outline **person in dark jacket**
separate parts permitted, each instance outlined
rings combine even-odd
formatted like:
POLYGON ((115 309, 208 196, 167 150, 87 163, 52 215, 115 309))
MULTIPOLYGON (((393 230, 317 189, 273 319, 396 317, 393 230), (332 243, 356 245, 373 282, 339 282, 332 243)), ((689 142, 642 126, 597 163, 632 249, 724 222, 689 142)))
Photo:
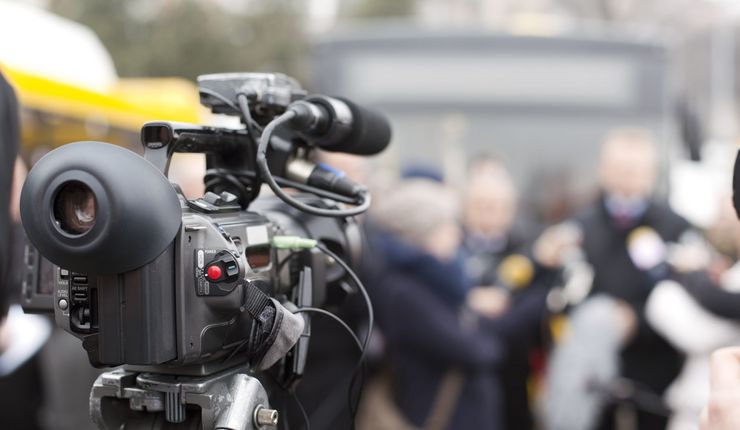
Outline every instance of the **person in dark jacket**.
POLYGON ((412 179, 401 183, 379 198, 371 211, 372 222, 382 231, 375 236, 374 251, 382 254, 384 264, 379 273, 372 292, 379 325, 385 338, 392 368, 394 401, 407 421, 416 428, 463 429, 502 429, 501 395, 495 369, 505 354, 498 337, 485 326, 486 321, 467 309, 466 303, 470 290, 458 252, 461 236, 458 224, 456 198, 444 185, 423 179, 412 179))
MULTIPOLYGON (((17 301, 20 291, 20 284, 17 279, 17 270, 12 270, 18 242, 20 228, 18 219, 13 219, 12 210, 19 187, 16 169, 16 159, 19 146, 19 128, 18 105, 13 89, 0 72, 0 359, 0 419, 0 428, 29 429, 40 429, 37 414, 42 402, 41 389, 41 375, 37 355, 29 359, 28 354, 22 354, 23 359, 6 360, 10 355, 14 357, 18 355, 9 351, 18 351, 18 330, 24 328, 10 322, 8 314, 11 304, 17 301)), ((13 316, 19 315, 15 311, 13 316)))
MULTIPOLYGON (((5 285, 9 272, 11 232, 12 228, 10 208, 11 202, 11 188, 13 181, 14 166, 19 144, 18 106, 13 89, 0 73, 0 285, 5 285)), ((0 291, 2 295, 0 299, 0 319, 5 316, 8 310, 7 288, 3 287, 0 291)))
POLYGON ((83 430, 95 428, 89 417, 89 390, 99 372, 88 363, 86 355, 78 340, 61 329, 52 329, 52 322, 45 317, 23 313, 19 305, 24 249, 26 241, 21 223, 19 206, 21 189, 26 173, 26 168, 17 153, 19 145, 18 105, 12 88, 0 75, 0 255, 5 271, 0 271, 0 383, 0 428, 25 429, 83 430))
POLYGON ((516 191, 512 180, 504 165, 498 160, 487 158, 478 158, 471 164, 465 191, 463 224, 464 234, 462 250, 465 260, 466 273, 473 283, 490 294, 498 293, 499 303, 489 303, 487 307, 474 304, 482 302, 474 298, 472 302, 482 314, 492 319, 492 324, 506 342, 508 355, 500 367, 500 377, 504 398, 504 415, 507 429, 532 429, 534 422, 530 409, 527 385, 530 374, 530 357, 539 343, 545 307, 547 289, 535 282, 535 272, 524 237, 513 228, 516 214, 516 191))
MULTIPOLYGON (((574 220, 580 230, 581 248, 594 273, 590 295, 605 294, 626 303, 634 315, 636 322, 621 353, 621 376, 636 383, 639 388, 661 396, 680 370, 684 357, 646 323, 644 309, 647 298, 657 282, 672 275, 668 270, 647 270, 641 267, 640 258, 653 259, 655 250, 647 249, 635 252, 633 242, 638 233, 657 234, 663 243, 678 242, 691 228, 688 222, 652 197, 657 174, 657 150, 651 136, 641 129, 620 129, 609 134, 603 145, 599 168, 601 193, 595 205, 574 220)), ((666 418, 643 410, 637 403, 637 420, 639 430, 663 429, 666 425, 666 418)), ((538 260, 547 266, 561 258, 564 246, 539 245, 538 260)), ((613 410, 604 414, 599 429, 612 429, 614 424, 613 410)))

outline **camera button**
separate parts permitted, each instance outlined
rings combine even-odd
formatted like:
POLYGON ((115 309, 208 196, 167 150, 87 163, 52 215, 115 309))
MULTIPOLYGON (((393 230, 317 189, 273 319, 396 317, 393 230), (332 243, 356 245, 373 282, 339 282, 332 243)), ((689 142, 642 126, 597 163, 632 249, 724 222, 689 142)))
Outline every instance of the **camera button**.
POLYGON ((223 274, 223 272, 220 266, 216 265, 212 265, 207 268, 207 277, 211 280, 216 280, 220 279, 223 274))

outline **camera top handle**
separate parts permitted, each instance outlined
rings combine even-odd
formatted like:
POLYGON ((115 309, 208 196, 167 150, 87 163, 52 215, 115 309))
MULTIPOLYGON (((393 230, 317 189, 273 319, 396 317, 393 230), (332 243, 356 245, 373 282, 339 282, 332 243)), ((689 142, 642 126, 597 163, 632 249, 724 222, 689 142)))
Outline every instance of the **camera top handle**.
MULTIPOLYGON (((190 124, 167 122, 149 122, 142 127, 141 138, 144 149, 144 157, 166 176, 172 156, 175 152, 186 153, 202 153, 206 155, 206 162, 208 169, 217 169, 223 172, 231 172, 231 175, 222 174, 222 180, 215 181, 206 177, 207 190, 219 194, 226 190, 236 196, 241 206, 245 208, 259 195, 259 179, 255 174, 250 178, 233 179, 243 173, 250 177, 249 172, 256 172, 254 146, 246 131, 241 130, 207 127, 190 124)), ((284 159, 284 157, 273 157, 277 163, 284 159)))
MULTIPOLYGON (((256 146, 250 138, 246 130, 209 127, 183 123, 158 121, 146 123, 141 129, 141 139, 144 149, 144 158, 157 168, 166 177, 173 153, 202 153, 206 155, 208 170, 205 177, 206 189, 219 194, 225 190, 237 196, 241 207, 246 208, 258 195, 261 182, 258 166, 256 164, 256 146)), ((275 182, 281 187, 290 187, 338 202, 349 204, 356 204, 354 198, 307 185, 295 180, 276 175, 275 182)), ((271 171, 285 174, 285 167, 294 145, 279 136, 273 136, 269 161, 271 171)))

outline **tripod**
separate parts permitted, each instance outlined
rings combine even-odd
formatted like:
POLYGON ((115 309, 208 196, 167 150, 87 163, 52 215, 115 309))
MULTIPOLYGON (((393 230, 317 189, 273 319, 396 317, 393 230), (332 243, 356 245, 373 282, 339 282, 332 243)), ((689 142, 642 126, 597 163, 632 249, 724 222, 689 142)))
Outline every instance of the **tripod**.
POLYGON ((92 420, 99 428, 107 430, 179 429, 196 430, 204 429, 225 430, 260 430, 277 427, 278 412, 270 408, 266 391, 259 380, 250 375, 246 366, 237 366, 212 375, 201 377, 145 373, 121 369, 114 370, 100 375, 93 386, 90 397, 90 411, 92 420))

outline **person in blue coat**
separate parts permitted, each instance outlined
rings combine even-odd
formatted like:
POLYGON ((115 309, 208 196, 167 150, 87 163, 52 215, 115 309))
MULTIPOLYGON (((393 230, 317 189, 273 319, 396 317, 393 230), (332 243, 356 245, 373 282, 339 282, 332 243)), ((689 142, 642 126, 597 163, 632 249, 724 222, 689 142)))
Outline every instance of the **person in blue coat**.
POLYGON ((462 235, 458 222, 457 196, 442 184, 426 179, 410 179, 402 182, 379 197, 370 215, 377 232, 373 237, 372 250, 382 261, 371 293, 379 325, 384 337, 391 368, 393 401, 412 427, 427 429, 502 429, 501 393, 495 369, 506 355, 499 337, 486 325, 490 322, 472 311, 468 304, 471 283, 466 278, 462 260, 458 252, 462 235))

